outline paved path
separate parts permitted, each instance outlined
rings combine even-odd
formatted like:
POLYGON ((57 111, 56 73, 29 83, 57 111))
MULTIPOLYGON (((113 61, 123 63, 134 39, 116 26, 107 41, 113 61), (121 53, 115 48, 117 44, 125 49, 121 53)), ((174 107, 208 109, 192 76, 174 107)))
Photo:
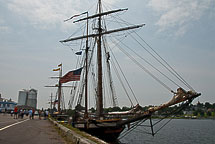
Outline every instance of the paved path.
POLYGON ((39 120, 38 117, 37 118, 36 116, 34 120, 29 120, 27 116, 22 119, 13 119, 9 114, 3 115, 5 114, 0 114, 0 144, 66 144, 66 143, 63 139, 58 133, 57 131, 51 123, 47 120, 39 120))

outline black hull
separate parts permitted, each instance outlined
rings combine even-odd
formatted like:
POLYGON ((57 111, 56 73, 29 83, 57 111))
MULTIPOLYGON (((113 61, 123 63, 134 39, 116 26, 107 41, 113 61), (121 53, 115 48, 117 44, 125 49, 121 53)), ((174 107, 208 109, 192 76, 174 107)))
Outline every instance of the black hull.
POLYGON ((93 136, 98 137, 98 138, 103 140, 107 142, 116 142, 118 137, 119 137, 121 132, 123 131, 125 127, 123 126, 119 127, 106 127, 90 128, 78 128, 82 131, 84 131, 88 133, 93 136))

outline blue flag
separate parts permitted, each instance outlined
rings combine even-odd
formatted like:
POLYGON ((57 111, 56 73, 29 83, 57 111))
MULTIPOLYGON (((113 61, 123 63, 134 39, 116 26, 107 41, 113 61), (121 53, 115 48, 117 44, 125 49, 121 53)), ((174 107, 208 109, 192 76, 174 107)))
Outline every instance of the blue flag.
POLYGON ((82 53, 82 51, 77 52, 74 54, 78 55, 81 55, 82 53))

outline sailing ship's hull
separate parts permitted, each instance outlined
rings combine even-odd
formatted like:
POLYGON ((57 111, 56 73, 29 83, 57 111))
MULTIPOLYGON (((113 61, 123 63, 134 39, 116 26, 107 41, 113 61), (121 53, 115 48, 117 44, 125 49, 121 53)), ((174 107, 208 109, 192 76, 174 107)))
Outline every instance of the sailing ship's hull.
POLYGON ((103 140, 107 142, 112 142, 116 141, 120 134, 124 129, 124 127, 100 127, 100 128, 98 127, 96 128, 85 128, 79 129, 86 132, 103 140))
POLYGON ((116 122, 99 122, 93 121, 95 122, 90 122, 86 124, 82 123, 77 123, 73 124, 74 127, 80 129, 78 130, 84 131, 103 140, 107 142, 112 142, 116 141, 120 134, 125 128, 125 126, 124 125, 118 126, 117 127, 116 122))

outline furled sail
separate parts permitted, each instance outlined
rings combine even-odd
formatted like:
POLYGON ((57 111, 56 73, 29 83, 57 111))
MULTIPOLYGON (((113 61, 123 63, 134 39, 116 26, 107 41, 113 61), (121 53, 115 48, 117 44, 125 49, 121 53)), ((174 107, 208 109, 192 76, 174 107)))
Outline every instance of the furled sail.
POLYGON ((174 96, 173 97, 170 101, 159 106, 151 107, 149 109, 150 112, 154 112, 170 106, 174 105, 187 100, 190 100, 202 94, 191 91, 186 91, 183 89, 182 88, 178 88, 177 91, 178 92, 174 92, 174 96))

